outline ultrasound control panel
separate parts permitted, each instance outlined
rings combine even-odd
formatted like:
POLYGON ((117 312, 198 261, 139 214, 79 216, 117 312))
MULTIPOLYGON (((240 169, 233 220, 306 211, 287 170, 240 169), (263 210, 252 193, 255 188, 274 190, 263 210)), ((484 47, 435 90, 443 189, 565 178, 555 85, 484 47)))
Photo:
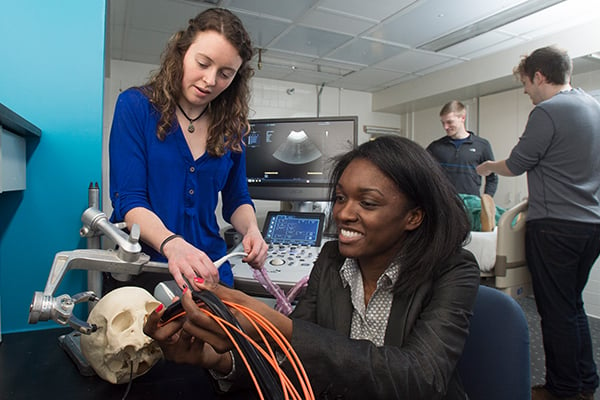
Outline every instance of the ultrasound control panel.
MULTIPOLYGON (((272 281, 285 290, 293 287, 296 283, 309 274, 321 248, 324 223, 324 213, 287 212, 268 212, 263 228, 263 237, 269 245, 268 256, 264 266, 272 281)), ((247 264, 242 262, 240 257, 234 257, 229 260, 232 266, 236 288, 253 295, 265 295, 266 291, 262 287, 254 278, 252 268, 247 264)), ((243 251, 241 243, 231 251, 243 251)))

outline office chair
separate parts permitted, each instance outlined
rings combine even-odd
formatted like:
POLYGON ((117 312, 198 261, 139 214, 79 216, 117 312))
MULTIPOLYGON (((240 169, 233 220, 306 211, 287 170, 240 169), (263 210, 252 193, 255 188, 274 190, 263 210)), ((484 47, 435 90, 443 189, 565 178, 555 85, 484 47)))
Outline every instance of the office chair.
POLYGON ((487 286, 480 286, 475 303, 473 316, 471 317, 470 332, 465 344, 463 354, 458 364, 458 370, 470 400, 526 400, 531 398, 531 383, 529 333, 527 321, 523 311, 520 306, 513 298, 498 290, 487 286))

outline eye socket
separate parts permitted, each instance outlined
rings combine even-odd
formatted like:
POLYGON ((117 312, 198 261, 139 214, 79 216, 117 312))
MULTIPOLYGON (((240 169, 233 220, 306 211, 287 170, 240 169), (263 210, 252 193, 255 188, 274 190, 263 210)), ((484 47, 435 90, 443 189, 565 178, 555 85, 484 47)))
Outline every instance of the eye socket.
POLYGON ((130 330, 135 321, 131 312, 127 311, 123 311, 115 315, 111 323, 111 329, 115 330, 119 332, 124 332, 130 330))

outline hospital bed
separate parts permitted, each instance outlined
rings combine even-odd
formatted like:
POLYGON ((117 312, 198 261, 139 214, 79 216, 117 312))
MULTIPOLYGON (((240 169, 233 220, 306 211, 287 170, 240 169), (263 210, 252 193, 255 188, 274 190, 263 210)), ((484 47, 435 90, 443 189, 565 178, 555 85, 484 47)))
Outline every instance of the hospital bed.
POLYGON ((519 203, 502 214, 493 232, 471 232, 471 239, 464 247, 473 253, 479 264, 481 272, 481 284, 494 287, 506 293, 515 298, 526 296, 532 294, 531 279, 525 260, 525 222, 528 205, 527 199, 519 203))

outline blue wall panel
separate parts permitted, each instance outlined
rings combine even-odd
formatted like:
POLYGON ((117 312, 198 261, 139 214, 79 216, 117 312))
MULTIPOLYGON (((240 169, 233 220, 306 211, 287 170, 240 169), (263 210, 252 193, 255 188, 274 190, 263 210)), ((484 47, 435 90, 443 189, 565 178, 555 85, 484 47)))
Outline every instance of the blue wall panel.
MULTIPOLYGON (((2 333, 56 327, 53 322, 42 322, 32 326, 27 323, 29 307, 34 291, 43 291, 55 253, 85 247, 85 241, 79 237, 80 218, 87 205, 87 190, 89 182, 101 182, 101 170, 105 24, 106 0, 63 0, 56 2, 41 0, 21 0, 3 3, 0 19, 0 102, 41 129, 42 133, 39 142, 28 140, 27 187, 25 191, 0 193, 0 284, 2 333)), ((86 273, 82 271, 69 271, 55 294, 74 294, 86 289, 86 273)))

